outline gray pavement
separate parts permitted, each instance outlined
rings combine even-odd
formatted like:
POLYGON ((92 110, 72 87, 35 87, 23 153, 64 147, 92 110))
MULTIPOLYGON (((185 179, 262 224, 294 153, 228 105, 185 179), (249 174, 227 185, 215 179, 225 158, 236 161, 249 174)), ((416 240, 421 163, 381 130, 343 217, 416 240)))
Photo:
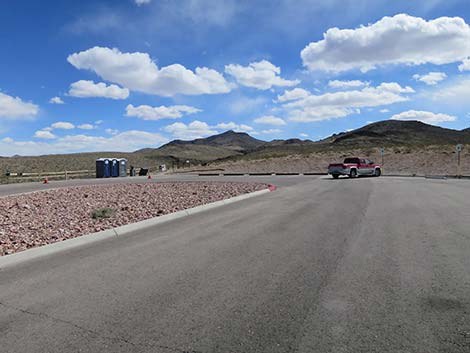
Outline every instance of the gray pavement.
POLYGON ((0 352, 330 352, 470 352, 470 185, 468 181, 397 178, 332 179, 321 177, 259 177, 250 179, 270 182, 275 178, 280 188, 275 192, 192 216, 112 240, 107 240, 0 271, 0 352))
POLYGON ((10 195, 44 190, 63 187, 89 185, 96 185, 122 183, 149 183, 160 182, 183 181, 202 181, 206 180, 215 181, 257 181, 271 183, 275 183, 281 185, 290 185, 299 181, 299 178, 304 178, 308 180, 319 178, 316 176, 252 176, 248 177, 244 176, 233 176, 229 177, 213 176, 200 176, 192 174, 175 174, 171 175, 161 175, 153 176, 150 181, 145 177, 111 178, 101 179, 77 179, 57 181, 50 181, 47 185, 40 182, 6 184, 0 185, 0 197, 10 195))

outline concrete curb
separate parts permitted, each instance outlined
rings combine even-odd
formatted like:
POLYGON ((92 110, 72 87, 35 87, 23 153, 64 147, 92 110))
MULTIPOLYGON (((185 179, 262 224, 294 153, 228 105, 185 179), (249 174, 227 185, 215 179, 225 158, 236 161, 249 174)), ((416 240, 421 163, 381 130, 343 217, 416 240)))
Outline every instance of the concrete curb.
POLYGON ((33 248, 9 255, 0 256, 0 270, 31 260, 43 257, 63 251, 90 244, 115 237, 123 236, 123 235, 187 216, 199 213, 222 206, 265 194, 270 192, 276 190, 275 186, 269 184, 269 188, 211 203, 202 205, 196 207, 149 219, 98 232, 85 235, 59 242, 46 245, 41 247, 33 248))

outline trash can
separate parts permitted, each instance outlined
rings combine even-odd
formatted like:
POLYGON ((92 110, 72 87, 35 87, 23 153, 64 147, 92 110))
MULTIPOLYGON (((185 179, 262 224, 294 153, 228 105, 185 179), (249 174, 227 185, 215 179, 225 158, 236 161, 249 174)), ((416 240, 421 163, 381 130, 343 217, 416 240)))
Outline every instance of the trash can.
POLYGON ((96 160, 96 178, 107 178, 111 176, 110 163, 109 159, 105 158, 100 158, 96 160))
POLYGON ((136 176, 136 172, 134 166, 131 165, 130 168, 130 176, 132 177, 136 176))
POLYGON ((122 177, 127 177, 127 159, 122 158, 122 159, 119 160, 119 176, 122 177))
POLYGON ((112 159, 110 163, 111 163, 111 177, 119 177, 119 163, 118 159, 112 159))
POLYGON ((147 175, 149 171, 149 169, 147 168, 140 168, 139 172, 139 176, 147 176, 147 175))

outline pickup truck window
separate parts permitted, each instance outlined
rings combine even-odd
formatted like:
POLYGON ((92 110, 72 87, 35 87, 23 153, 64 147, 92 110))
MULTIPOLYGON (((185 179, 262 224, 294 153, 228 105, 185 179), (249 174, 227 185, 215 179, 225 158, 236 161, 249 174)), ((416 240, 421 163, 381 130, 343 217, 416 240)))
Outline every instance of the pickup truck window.
POLYGON ((344 161, 345 164, 359 164, 360 162, 359 163, 359 158, 346 158, 344 161))

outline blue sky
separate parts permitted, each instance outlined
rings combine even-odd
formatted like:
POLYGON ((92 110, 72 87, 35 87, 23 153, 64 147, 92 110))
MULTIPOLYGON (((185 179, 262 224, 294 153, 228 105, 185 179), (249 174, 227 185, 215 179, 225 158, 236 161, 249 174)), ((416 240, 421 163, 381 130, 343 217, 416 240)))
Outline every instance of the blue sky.
POLYGON ((383 1, 379 0, 261 0, 257 1, 213 0, 192 0, 50 1, 31 0, 0 2, 0 155, 30 155, 105 150, 131 151, 145 147, 156 147, 175 138, 189 139, 203 137, 230 129, 247 132, 258 138, 266 140, 295 137, 316 140, 334 133, 356 128, 371 122, 388 119, 419 120, 441 126, 458 129, 467 128, 470 117, 470 4, 464 0, 383 1))

